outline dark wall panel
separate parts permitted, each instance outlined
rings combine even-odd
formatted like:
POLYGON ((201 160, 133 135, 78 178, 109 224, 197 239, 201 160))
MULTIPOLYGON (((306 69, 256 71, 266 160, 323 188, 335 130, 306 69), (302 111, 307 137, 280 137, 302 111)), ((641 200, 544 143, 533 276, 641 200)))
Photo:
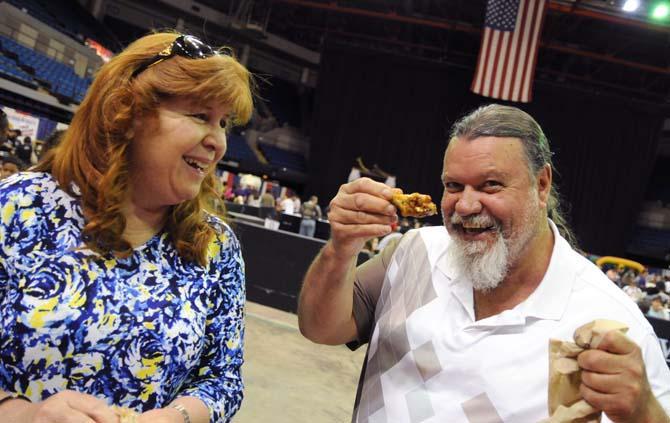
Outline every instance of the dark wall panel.
MULTIPOLYGON (((306 237, 288 232, 267 229, 260 225, 237 221, 233 221, 231 225, 241 244, 243 256, 245 263, 247 298, 251 301, 287 311, 296 313, 298 297, 304 276, 312 261, 324 245, 325 241, 306 237)), ((359 258, 359 263, 368 256, 361 254, 359 258)))
MULTIPOLYGON (((323 52, 317 90, 310 162, 308 191, 327 201, 334 196, 340 184, 345 182, 356 157, 362 156, 367 164, 377 163, 381 168, 397 175, 399 186, 405 190, 427 192, 437 199, 441 196, 440 176, 447 131, 455 120, 476 107, 494 101, 473 94, 469 91, 472 71, 385 54, 329 45, 323 52)), ((668 111, 666 106, 645 104, 600 93, 586 92, 560 85, 536 81, 533 104, 514 104, 535 116, 549 138, 555 153, 555 165, 560 173, 559 184, 563 196, 571 206, 569 216, 582 248, 597 254, 623 254, 638 205, 643 198, 655 157, 661 124, 668 111)))

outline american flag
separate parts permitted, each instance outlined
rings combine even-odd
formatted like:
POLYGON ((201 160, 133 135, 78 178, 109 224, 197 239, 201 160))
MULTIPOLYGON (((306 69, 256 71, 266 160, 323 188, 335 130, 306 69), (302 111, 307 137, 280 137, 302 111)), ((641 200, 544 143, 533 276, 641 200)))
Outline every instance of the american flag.
POLYGON ((489 0, 487 5, 484 29, 475 76, 471 87, 472 91, 483 96, 518 102, 527 102, 531 101, 532 86, 542 24, 546 11, 548 0, 489 0))

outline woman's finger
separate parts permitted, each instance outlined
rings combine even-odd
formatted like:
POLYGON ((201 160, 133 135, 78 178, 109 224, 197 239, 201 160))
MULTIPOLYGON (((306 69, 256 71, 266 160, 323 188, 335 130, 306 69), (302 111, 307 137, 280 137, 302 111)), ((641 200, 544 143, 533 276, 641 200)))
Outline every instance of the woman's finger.
POLYGON ((67 403, 69 407, 87 416, 95 421, 95 423, 118 423, 118 417, 112 408, 105 402, 93 396, 84 394, 75 394, 77 395, 72 395, 67 398, 67 403))

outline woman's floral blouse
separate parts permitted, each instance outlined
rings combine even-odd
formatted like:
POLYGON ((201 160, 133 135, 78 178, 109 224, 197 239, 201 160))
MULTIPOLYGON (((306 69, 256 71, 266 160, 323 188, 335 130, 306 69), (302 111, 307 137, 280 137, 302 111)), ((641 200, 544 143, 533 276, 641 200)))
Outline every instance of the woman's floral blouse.
POLYGON ((92 394, 114 404, 142 411, 166 406, 178 396, 194 396, 208 404, 212 422, 228 421, 241 405, 243 387, 240 373, 243 357, 244 268, 238 241, 228 226, 216 217, 208 216, 208 221, 218 232, 209 247, 209 262, 206 267, 180 259, 168 233, 161 232, 135 250, 130 257, 99 256, 84 247, 80 237, 84 222, 79 200, 63 191, 48 173, 23 172, 0 181, 0 389, 25 395, 37 402, 66 389, 92 394))

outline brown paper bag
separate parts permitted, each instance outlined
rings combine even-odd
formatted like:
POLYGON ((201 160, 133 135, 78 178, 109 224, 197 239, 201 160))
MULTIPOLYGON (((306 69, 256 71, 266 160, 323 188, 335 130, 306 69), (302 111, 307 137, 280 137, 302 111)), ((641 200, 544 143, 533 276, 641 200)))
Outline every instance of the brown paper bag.
POLYGON ((629 328, 624 324, 616 321, 601 319, 597 319, 576 329, 574 335, 574 339, 576 344, 586 349, 589 348, 597 348, 600 343, 607 332, 614 330, 618 330, 625 334, 629 328))
POLYGON ((543 421, 543 423, 599 423, 601 419, 601 412, 595 409, 582 399, 579 390, 581 382, 581 370, 577 363, 577 356, 585 349, 597 347, 607 332, 611 330, 619 330, 625 333, 628 328, 624 324, 614 321, 599 319, 577 328, 574 334, 575 343, 571 342, 551 339, 549 346, 549 368, 548 405, 550 418, 543 421))

